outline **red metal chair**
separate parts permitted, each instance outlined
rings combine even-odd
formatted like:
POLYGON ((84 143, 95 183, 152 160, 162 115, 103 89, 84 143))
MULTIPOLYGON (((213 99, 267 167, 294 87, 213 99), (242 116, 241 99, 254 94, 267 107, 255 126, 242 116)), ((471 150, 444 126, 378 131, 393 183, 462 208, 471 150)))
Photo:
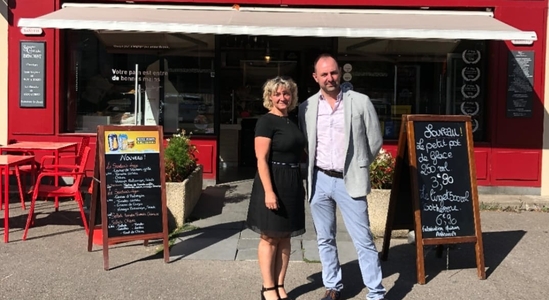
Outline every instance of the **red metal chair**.
POLYGON ((80 189, 82 181, 85 176, 85 168, 89 156, 90 146, 85 147, 78 165, 59 165, 58 168, 64 170, 74 170, 70 171, 55 172, 52 170, 44 170, 39 174, 34 188, 29 212, 23 236, 23 240, 26 240, 27 235, 30 225, 34 223, 35 216, 34 213, 35 204, 38 197, 73 197, 77 202, 80 210, 81 216, 85 230, 88 232, 88 225, 83 207, 83 198, 80 189), (63 176, 71 176, 75 179, 71 186, 57 186, 41 183, 43 178, 48 177, 60 177, 63 176))
MULTIPOLYGON (((89 146, 90 141, 90 137, 88 136, 84 136, 86 137, 83 137, 79 145, 79 147, 76 154, 64 154, 60 155, 59 160, 63 160, 68 158, 76 160, 75 161, 75 165, 79 165, 85 148, 89 146)), ((51 155, 46 155, 41 158, 40 164, 41 170, 50 170, 54 169, 55 156, 51 155), (46 162, 51 161, 50 165, 46 162)))
MULTIPOLYGON (((24 197, 25 193, 24 191, 26 186, 24 182, 23 184, 24 178, 24 176, 22 181, 21 172, 21 168, 25 168, 26 169, 30 172, 36 172, 37 168, 36 164, 35 166, 28 164, 30 165, 21 166, 18 168, 10 168, 8 172, 9 177, 10 176, 15 176, 16 178, 17 183, 20 197, 21 206, 23 210, 26 210, 25 202, 25 198, 24 197)), ((7 154, 18 155, 34 155, 34 153, 30 152, 7 152, 7 154)))

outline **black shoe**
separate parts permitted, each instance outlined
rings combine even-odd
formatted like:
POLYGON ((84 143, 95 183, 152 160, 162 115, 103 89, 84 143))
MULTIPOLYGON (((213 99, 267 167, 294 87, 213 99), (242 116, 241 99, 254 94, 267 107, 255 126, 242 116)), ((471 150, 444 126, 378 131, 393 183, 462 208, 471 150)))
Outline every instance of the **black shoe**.
POLYGON ((341 298, 341 294, 339 291, 328 289, 330 290, 326 290, 326 292, 323 298, 320 299, 322 300, 338 300, 341 298))
MULTIPOLYGON (((266 300, 265 295, 264 297, 264 292, 268 291, 277 290, 277 286, 268 288, 262 287, 261 292, 261 300, 266 300)), ((280 300, 279 296, 278 295, 278 291, 277 293, 277 299, 280 300)))
MULTIPOLYGON (((284 298, 280 298, 280 293, 279 295, 279 299, 282 300, 293 300, 292 298, 288 297, 284 298)), ((279 284, 275 286, 277 289, 280 288, 284 288, 284 284, 279 284)))

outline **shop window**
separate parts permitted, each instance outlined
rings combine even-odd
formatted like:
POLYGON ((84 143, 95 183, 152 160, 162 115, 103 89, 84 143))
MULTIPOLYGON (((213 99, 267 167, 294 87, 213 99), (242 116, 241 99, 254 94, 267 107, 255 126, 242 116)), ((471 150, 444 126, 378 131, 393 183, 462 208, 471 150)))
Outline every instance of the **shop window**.
POLYGON ((215 40, 213 35, 198 35, 155 33, 84 31, 67 31, 67 53, 69 57, 68 69, 66 73, 68 86, 66 112, 66 131, 95 133, 98 125, 163 125, 165 133, 173 133, 179 129, 183 129, 194 134, 214 134, 214 58, 215 40))
POLYGON ((398 139, 402 114, 410 114, 471 115, 473 122, 473 134, 476 141, 486 140, 486 61, 485 48, 485 41, 415 40, 354 39, 346 38, 338 38, 338 58, 343 71, 342 78, 342 88, 355 90, 368 95, 376 108, 385 139, 398 139))

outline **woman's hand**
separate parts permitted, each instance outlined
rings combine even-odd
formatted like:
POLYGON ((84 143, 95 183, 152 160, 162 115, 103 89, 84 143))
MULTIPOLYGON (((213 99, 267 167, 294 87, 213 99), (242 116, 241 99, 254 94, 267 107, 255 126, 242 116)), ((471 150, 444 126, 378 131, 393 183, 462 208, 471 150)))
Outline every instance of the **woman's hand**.
POLYGON ((268 209, 273 210, 277 210, 278 208, 277 198, 275 193, 273 192, 269 192, 271 193, 266 193, 265 198, 265 204, 268 209))

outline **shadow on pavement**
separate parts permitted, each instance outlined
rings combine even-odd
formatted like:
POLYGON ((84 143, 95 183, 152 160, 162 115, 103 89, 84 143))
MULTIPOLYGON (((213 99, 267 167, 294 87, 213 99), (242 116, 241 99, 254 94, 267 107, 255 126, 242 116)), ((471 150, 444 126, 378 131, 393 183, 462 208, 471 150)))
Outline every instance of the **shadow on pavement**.
POLYGON ((233 184, 225 184, 221 185, 207 187, 202 193, 190 217, 191 220, 204 219, 219 215, 222 213, 224 206, 228 203, 238 203, 248 199, 250 195, 246 194, 241 194, 233 193, 237 186, 233 184))
MULTIPOLYGON (((395 275, 399 275, 393 286, 386 294, 387 299, 395 300, 404 299, 417 282, 416 265, 416 249, 414 244, 401 244, 390 248, 390 254, 387 261, 381 261, 384 278, 395 275)), ((426 279, 426 285, 444 270, 476 269, 476 260, 474 244, 456 244, 454 245, 444 245, 442 257, 436 256, 436 246, 425 246, 424 251, 425 259, 424 259, 426 279)), ((525 235, 526 231, 519 230, 515 231, 487 232, 483 233, 484 256, 487 279, 494 272, 525 235)), ((357 260, 341 265, 342 269, 344 289, 341 294, 343 299, 356 297, 361 293, 366 293, 357 260)), ((308 277, 309 283, 296 288, 289 293, 289 297, 296 298, 322 287, 322 275, 320 271, 308 277)))
MULTIPOLYGON (((170 263, 176 262, 182 259, 216 244, 237 234, 240 234, 244 227, 244 223, 240 221, 238 222, 230 222, 184 232, 183 232, 173 238, 182 239, 189 236, 189 238, 178 242, 170 248, 170 263)), ((163 252, 159 250, 159 252, 140 259, 115 266, 110 267, 110 270, 121 268, 132 264, 150 260, 163 259, 163 252)), ((142 242, 141 244, 121 245, 111 248, 125 247, 142 246, 142 242)), ((149 241, 149 246, 162 244, 158 241, 149 241)))

